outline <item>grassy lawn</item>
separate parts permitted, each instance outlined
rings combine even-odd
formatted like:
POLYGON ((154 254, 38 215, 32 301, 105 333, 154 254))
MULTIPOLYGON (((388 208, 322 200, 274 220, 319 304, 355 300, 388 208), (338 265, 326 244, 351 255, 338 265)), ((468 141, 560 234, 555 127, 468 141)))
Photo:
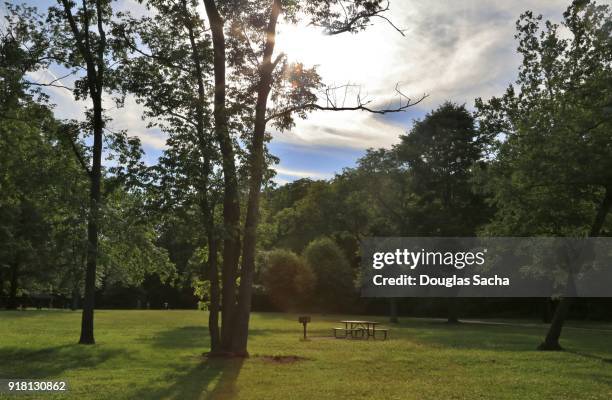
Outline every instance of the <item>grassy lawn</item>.
POLYGON ((332 328, 342 316, 314 316, 310 329, 314 339, 304 342, 299 340, 300 328, 295 315, 263 313, 253 314, 249 349, 253 357, 246 360, 205 360, 201 355, 207 348, 206 314, 198 311, 96 311, 96 346, 76 346, 79 331, 80 313, 67 311, 27 311, 23 312, 0 312, 0 378, 38 378, 67 380, 71 388, 67 395, 39 395, 34 398, 119 399, 306 399, 329 398, 414 399, 612 399, 612 331, 612 325, 597 324, 593 330, 583 324, 564 332, 565 352, 545 353, 534 351, 547 327, 539 324, 523 326, 474 324, 451 326, 432 320, 404 319, 400 325, 392 327, 390 341, 358 341, 329 339, 332 328), (278 363, 260 356, 297 355, 306 359, 292 363, 278 363))

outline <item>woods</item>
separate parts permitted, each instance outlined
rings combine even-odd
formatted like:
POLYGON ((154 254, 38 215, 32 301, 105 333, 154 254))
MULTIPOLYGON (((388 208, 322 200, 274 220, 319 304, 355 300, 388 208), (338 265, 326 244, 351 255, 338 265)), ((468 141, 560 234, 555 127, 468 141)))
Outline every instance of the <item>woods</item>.
MULTIPOLYGON (((0 296, 4 306, 13 310, 36 293, 52 294, 83 311, 79 344, 94 344, 94 308, 109 293, 130 292, 116 302, 122 307, 195 307, 198 302, 207 308, 211 357, 247 357, 250 313, 257 306, 285 311, 356 312, 369 309, 373 301, 359 298, 359 246, 364 237, 387 236, 609 236, 612 199, 612 19, 610 7, 589 1, 574 1, 556 24, 527 10, 516 23, 516 42, 521 60, 516 81, 497 97, 474 99, 474 106, 448 101, 432 106, 420 92, 409 98, 409 87, 390 87, 394 102, 371 100, 352 84, 327 84, 316 68, 289 59, 275 48, 280 24, 308 23, 331 36, 360 32, 375 24, 387 25, 390 35, 410 35, 395 24, 386 1, 182 0, 145 0, 143 12, 127 12, 108 0, 62 1, 45 11, 22 5, 9 5, 0 50, 0 296), (382 116, 411 110, 417 105, 432 109, 405 129, 392 147, 367 149, 353 167, 347 167, 328 180, 300 179, 280 186, 274 181, 277 159, 268 146, 274 133, 288 131, 314 111, 341 113, 359 112, 382 116), (155 163, 145 163, 141 141, 126 128, 111 128, 110 110, 123 107, 127 97, 142 106, 145 123, 167 136, 166 147, 155 163), (69 91, 82 115, 77 119, 57 118, 50 89, 69 91)), ((572 299, 562 297, 540 350, 556 350, 572 299)), ((459 322, 462 304, 451 298, 444 305, 448 322, 459 322)))

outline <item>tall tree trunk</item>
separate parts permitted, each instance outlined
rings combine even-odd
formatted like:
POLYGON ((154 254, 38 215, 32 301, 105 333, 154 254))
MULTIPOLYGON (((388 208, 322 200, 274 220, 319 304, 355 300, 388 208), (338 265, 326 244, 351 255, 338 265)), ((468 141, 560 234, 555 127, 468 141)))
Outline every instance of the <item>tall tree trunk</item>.
POLYGON ((9 296, 8 298, 7 309, 12 310, 17 309, 17 291, 18 287, 19 265, 19 261, 14 261, 10 266, 9 296))
POLYGON ((266 125, 266 115, 267 103, 272 83, 272 75, 275 65, 272 59, 275 43, 276 25, 281 9, 280 0, 275 0, 272 5, 269 23, 266 31, 267 37, 263 55, 263 60, 259 73, 259 79, 255 117, 254 130, 251 145, 251 153, 249 159, 249 194, 245 224, 238 304, 235 317, 234 334, 231 351, 236 355, 248 356, 247 348, 249 321, 250 317, 256 243, 256 233, 259 217, 259 204, 263 173, 265 165, 264 152, 264 141, 266 125))
MULTIPOLYGON (((214 205, 209 201, 208 192, 209 177, 212 172, 212 163, 211 159, 215 150, 205 132, 204 124, 206 96, 203 75, 201 55, 198 50, 193 26, 188 14, 187 3, 183 1, 183 6, 185 14, 185 25, 189 33, 192 59, 195 67, 195 77, 198 88, 198 102, 196 107, 197 119, 196 127, 200 151, 204 160, 202 173, 203 181, 200 190, 202 201, 200 205, 206 228, 209 253, 208 262, 208 277, 211 285, 210 290, 209 331, 211 340, 210 347, 212 353, 219 351, 220 342, 218 316, 219 312, 219 288, 217 258, 217 242, 214 218, 214 205)), ((225 103, 225 92, 220 93, 221 105, 225 103)), ((218 107, 216 96, 215 98, 215 114, 218 107)), ((224 67, 225 60, 220 60, 224 67)), ((228 124, 227 121, 221 123, 228 124)), ((223 25, 221 21, 221 30, 223 25)))
POLYGON ((94 319, 96 276, 98 247, 99 215, 101 192, 101 161, 102 149, 103 127, 102 106, 101 93, 96 91, 96 96, 93 101, 94 105, 94 135, 92 167, 90 172, 90 199, 87 232, 88 241, 86 267, 85 286, 81 327, 80 344, 95 344, 94 333, 94 319))
MULTIPOLYGON (((565 296, 560 301, 556 309, 550 326, 544 341, 538 346, 538 350, 553 351, 562 349, 559 341, 564 323, 569 311, 571 305, 573 301, 573 297, 565 296)), ((599 206, 588 237, 595 237, 599 236, 607 215, 612 205, 612 188, 606 188, 604 196, 599 206)), ((571 270, 568 272, 567 293, 574 293, 572 289, 574 284, 573 274, 571 270)))
POLYGON ((219 350, 220 344, 220 337, 218 320, 219 318, 219 301, 220 299, 217 260, 217 241, 213 234, 209 234, 209 266, 210 294, 209 321, 209 330, 211 341, 211 352, 215 352, 219 350))
POLYGON ((103 22, 104 6, 100 0, 95 1, 95 10, 98 39, 97 47, 93 48, 89 29, 92 10, 87 10, 87 3, 83 1, 83 18, 78 20, 83 24, 80 30, 71 8, 76 4, 67 0, 60 0, 63 6, 66 18, 72 32, 76 47, 86 63, 86 81, 88 90, 93 106, 93 142, 91 170, 87 171, 90 179, 90 199, 87 232, 88 241, 85 280, 85 288, 81 326, 80 344, 94 344, 94 322, 95 288, 98 248, 99 214, 101 194, 101 162, 104 124, 102 102, 102 94, 104 86, 105 66, 104 58, 107 45, 103 22))
POLYGON ((222 167, 224 179, 224 192, 223 207, 224 233, 222 279, 222 305, 221 349, 228 352, 231 347, 232 335, 232 323, 236 300, 236 281, 240 251, 240 210, 238 184, 233 146, 229 130, 228 118, 226 110, 226 64, 224 26, 224 22, 218 11, 214 0, 204 0, 205 9, 208 17, 213 41, 213 69, 215 78, 214 107, 215 135, 219 144, 222 156, 222 167))

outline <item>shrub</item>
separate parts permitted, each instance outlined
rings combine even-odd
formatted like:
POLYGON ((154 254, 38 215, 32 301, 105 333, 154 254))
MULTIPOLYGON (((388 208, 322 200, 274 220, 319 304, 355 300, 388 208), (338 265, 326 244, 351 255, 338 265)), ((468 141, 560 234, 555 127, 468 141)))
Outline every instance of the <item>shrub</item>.
POLYGON ((288 250, 279 249, 268 252, 265 256, 262 277, 264 288, 272 303, 282 311, 296 311, 306 306, 309 302, 315 282, 315 276, 311 269, 300 256, 288 250))
POLYGON ((319 309, 323 311, 335 311, 346 307, 351 304, 355 294, 354 279, 353 272, 344 254, 338 245, 331 238, 320 238, 311 242, 305 249, 303 254, 304 258, 316 276, 316 283, 314 289, 314 294, 315 302, 319 309))

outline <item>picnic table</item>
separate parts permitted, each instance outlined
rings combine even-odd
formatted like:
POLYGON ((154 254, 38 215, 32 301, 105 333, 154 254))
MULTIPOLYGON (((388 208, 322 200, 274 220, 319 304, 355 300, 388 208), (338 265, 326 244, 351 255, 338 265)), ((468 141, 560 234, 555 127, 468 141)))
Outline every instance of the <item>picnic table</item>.
MULTIPOLYGON (((334 335, 337 339, 337 332, 343 331, 345 339, 350 334, 354 339, 355 337, 368 338, 373 337, 375 340, 377 331, 375 327, 381 323, 375 321, 353 320, 344 320, 339 322, 344 323, 344 328, 334 328, 334 335)), ((384 337, 386 340, 388 330, 386 329, 379 329, 378 332, 384 333, 384 337)))

